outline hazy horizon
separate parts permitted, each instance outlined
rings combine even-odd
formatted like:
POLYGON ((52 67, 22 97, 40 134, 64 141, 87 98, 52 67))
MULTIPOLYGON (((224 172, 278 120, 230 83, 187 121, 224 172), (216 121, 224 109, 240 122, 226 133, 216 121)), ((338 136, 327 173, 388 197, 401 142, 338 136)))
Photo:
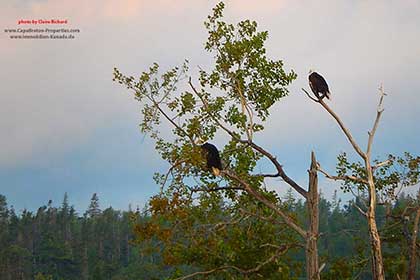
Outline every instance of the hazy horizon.
MULTIPOLYGON (((137 76, 156 61, 165 69, 181 64, 185 58, 189 60, 192 75, 197 72, 198 67, 209 68, 212 55, 203 51, 207 34, 203 23, 218 1, 157 1, 111 0, 99 1, 31 0, 2 3, 0 54, 2 84, 0 94, 0 191, 17 210, 25 209, 34 210, 51 200, 59 206, 66 191, 78 211, 85 211, 93 193, 98 193, 102 208, 127 209, 129 204, 142 206, 160 188, 151 180, 155 171, 165 172, 167 165, 154 150, 153 141, 139 132, 140 106, 124 88, 111 80, 114 66, 126 74, 137 76), (81 29, 74 40, 10 39, 4 29, 17 28, 19 19, 67 19, 66 28, 81 29)), ((307 99, 300 89, 307 88, 308 69, 315 69, 327 79, 332 93, 331 104, 364 148, 375 116, 379 87, 382 83, 387 94, 384 105, 385 109, 374 144, 374 157, 386 157, 389 153, 400 155, 405 151, 420 155, 420 125, 417 120, 420 112, 420 79, 420 38, 417 34, 420 23, 420 3, 416 1, 393 2, 373 1, 266 1, 226 0, 225 21, 235 23, 243 19, 257 20, 260 30, 268 30, 267 53, 272 59, 282 59, 286 69, 293 69, 299 76, 290 87, 290 94, 275 106, 263 138, 257 136, 256 141, 278 156, 287 173, 302 185, 306 185, 310 153, 314 149, 321 164, 331 172, 335 170, 336 155, 342 151, 353 154, 351 147, 334 122, 323 109, 307 99)), ((330 198, 340 184, 327 181, 320 174, 320 187, 326 198, 330 198)), ((281 181, 271 181, 270 186, 281 194, 289 187, 281 181)), ((339 191, 340 197, 348 198, 339 191)))

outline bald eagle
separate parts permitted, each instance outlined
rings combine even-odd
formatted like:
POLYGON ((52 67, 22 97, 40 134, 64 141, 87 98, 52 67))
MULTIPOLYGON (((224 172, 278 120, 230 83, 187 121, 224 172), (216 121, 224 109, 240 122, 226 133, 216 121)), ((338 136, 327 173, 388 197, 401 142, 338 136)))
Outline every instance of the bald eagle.
POLYGON ((214 145, 207 142, 200 146, 206 159, 207 164, 207 168, 212 171, 215 176, 221 175, 220 174, 221 169, 222 171, 222 166, 220 158, 219 152, 215 145, 214 145))
POLYGON ((318 99, 321 100, 326 96, 329 100, 331 95, 329 91, 328 85, 324 78, 316 72, 310 72, 309 79, 309 84, 313 92, 318 99))

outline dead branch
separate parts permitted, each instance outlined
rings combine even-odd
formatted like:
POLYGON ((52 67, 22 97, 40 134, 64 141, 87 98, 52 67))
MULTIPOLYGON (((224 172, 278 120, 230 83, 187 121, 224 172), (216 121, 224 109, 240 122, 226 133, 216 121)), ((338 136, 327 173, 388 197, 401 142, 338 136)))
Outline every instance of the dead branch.
POLYGON ((251 212, 242 208, 239 208, 239 211, 245 214, 256 217, 261 220, 262 220, 273 223, 279 224, 283 224, 276 219, 272 217, 274 213, 274 211, 272 215, 268 216, 263 216, 256 213, 251 212))
POLYGON ((249 141, 252 141, 253 135, 253 116, 252 112, 249 108, 248 104, 246 102, 245 97, 242 92, 242 90, 239 84, 239 82, 238 81, 236 86, 241 102, 242 114, 245 114, 245 110, 247 112, 249 119, 249 127, 245 128, 246 130, 247 137, 249 141))
POLYGON ((280 176, 280 174, 278 173, 274 174, 270 174, 260 173, 261 174, 256 174, 252 176, 258 177, 271 178, 275 178, 280 176))
POLYGON ((315 99, 312 97, 310 95, 306 90, 302 88, 302 89, 306 94, 309 98, 315 102, 320 103, 330 114, 337 122, 349 141, 350 143, 358 154, 364 159, 366 156, 357 143, 350 132, 344 124, 340 117, 321 99, 315 99))
POLYGON ((276 168, 280 177, 293 188, 304 197, 307 198, 307 191, 305 190, 293 180, 289 177, 288 177, 284 171, 282 166, 277 160, 275 156, 274 156, 263 148, 255 143, 251 141, 250 140, 249 145, 262 154, 268 158, 273 164, 276 168))
POLYGON ((154 107, 158 109, 165 118, 177 129, 183 133, 183 135, 188 137, 193 145, 194 145, 194 139, 188 133, 172 120, 160 106, 160 104, 154 100, 151 96, 147 96, 148 99, 153 103, 154 107))
POLYGON ((246 190, 242 187, 218 187, 214 188, 191 188, 190 190, 193 192, 205 191, 206 192, 218 191, 225 190, 246 190))
POLYGON ((215 231, 219 231, 224 229, 229 225, 233 225, 237 224, 242 221, 247 219, 251 216, 247 215, 245 216, 243 213, 240 217, 235 220, 226 222, 223 222, 217 223, 213 225, 212 226, 215 231))
POLYGON ((366 212, 361 209, 358 205, 354 204, 353 206, 364 216, 367 216, 366 212))
POLYGON ((315 98, 314 98, 303 88, 301 88, 304 93, 306 93, 307 96, 313 101, 317 103, 320 103, 319 99, 315 98))
POLYGON ((326 178, 337 181, 338 180, 344 181, 349 180, 358 183, 366 184, 369 183, 365 180, 361 178, 349 175, 338 176, 334 176, 329 174, 321 168, 319 164, 318 165, 318 171, 322 173, 326 178))
POLYGON ((379 89, 380 95, 379 103, 378 104, 377 109, 377 113, 372 130, 369 132, 368 133, 369 137, 368 140, 367 151, 366 153, 368 157, 370 156, 373 139, 377 129, 381 116, 384 110, 382 107, 384 96, 386 95, 383 90, 383 86, 381 85, 379 89))
POLYGON ((321 99, 315 99, 312 97, 310 95, 306 90, 302 88, 302 89, 306 94, 309 98, 315 102, 320 103, 330 114, 337 122, 344 133, 353 147, 360 156, 364 159, 366 156, 362 150, 360 148, 348 129, 346 127, 342 121, 336 113, 321 99))
POLYGON ((277 245, 269 243, 265 243, 267 244, 262 244, 260 247, 260 248, 269 247, 275 248, 280 250, 284 250, 288 245, 289 249, 293 247, 304 248, 304 245, 297 243, 290 244, 286 245, 277 245))
POLYGON ((327 110, 327 111, 337 122, 349 141, 357 153, 364 159, 366 158, 366 155, 361 149, 355 140, 350 132, 344 124, 339 116, 322 100, 321 99, 319 103, 327 110))
POLYGON ((172 170, 179 165, 185 162, 184 160, 180 160, 178 161, 177 161, 170 167, 165 175, 164 181, 162 183, 160 189, 161 187, 161 191, 162 193, 165 186, 168 179, 170 173, 172 173, 172 170))
POLYGON ((236 266, 231 265, 227 265, 216 268, 211 270, 195 272, 185 276, 174 279, 176 280, 185 280, 200 275, 209 275, 218 271, 226 270, 230 269, 235 270, 242 274, 247 275, 258 272, 262 267, 274 261, 280 256, 286 253, 289 248, 290 247, 286 245, 281 248, 277 250, 275 254, 274 254, 266 260, 262 262, 255 267, 250 269, 243 269, 236 266))
POLYGON ((376 169, 381 167, 384 166, 388 165, 392 163, 392 160, 388 160, 390 159, 383 161, 379 163, 378 163, 372 167, 373 170, 377 170, 376 169))
POLYGON ((250 185, 235 174, 227 170, 222 170, 220 175, 223 175, 229 178, 234 180, 243 186, 245 190, 246 191, 255 198, 274 211, 285 221, 285 223, 298 233, 303 237, 305 238, 307 233, 304 229, 303 229, 297 224, 296 224, 292 218, 277 207, 274 203, 270 201, 262 195, 257 191, 253 189, 250 185))
MULTIPOLYGON (((232 131, 222 124, 218 118, 209 112, 208 112, 210 117, 228 134, 234 139, 239 142, 244 144, 248 144, 250 146, 255 150, 259 152, 270 160, 275 167, 280 177, 293 188, 304 197, 306 198, 307 192, 293 180, 287 176, 282 167, 275 157, 263 148, 252 141, 240 139, 237 134, 232 131)), ((190 77, 189 84, 194 92, 202 101, 204 106, 208 109, 208 104, 204 97, 197 91, 192 83, 192 82, 190 77)))

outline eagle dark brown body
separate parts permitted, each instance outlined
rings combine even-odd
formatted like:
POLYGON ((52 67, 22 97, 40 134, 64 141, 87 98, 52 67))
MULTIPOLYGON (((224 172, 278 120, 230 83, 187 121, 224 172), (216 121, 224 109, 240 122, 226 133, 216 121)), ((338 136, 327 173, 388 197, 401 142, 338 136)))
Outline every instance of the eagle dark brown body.
POLYGON ((215 176, 219 176, 221 169, 222 171, 222 166, 220 157, 218 149, 212 144, 208 143, 204 143, 201 147, 205 155, 207 164, 207 168, 212 171, 215 176))
POLYGON ((318 99, 321 100, 325 97, 327 97, 327 99, 330 99, 330 94, 331 96, 326 80, 320 75, 316 72, 312 72, 309 76, 309 84, 313 92, 318 99))

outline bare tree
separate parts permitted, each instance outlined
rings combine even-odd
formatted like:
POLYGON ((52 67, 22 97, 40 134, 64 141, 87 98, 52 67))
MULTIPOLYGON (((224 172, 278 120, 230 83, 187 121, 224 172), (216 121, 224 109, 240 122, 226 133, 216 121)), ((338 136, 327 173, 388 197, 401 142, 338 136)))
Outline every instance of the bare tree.
POLYGON ((360 157, 364 163, 364 171, 366 175, 364 178, 348 175, 344 175, 334 176, 330 175, 319 166, 319 171, 323 173, 327 178, 335 180, 349 180, 357 183, 361 183, 367 186, 368 200, 367 209, 363 210, 358 208, 361 213, 366 217, 368 224, 371 247, 372 259, 372 267, 373 279, 384 279, 385 277, 384 271, 380 236, 379 236, 377 224, 375 219, 377 202, 377 190, 375 183, 373 172, 380 165, 387 164, 387 162, 380 163, 376 165, 373 165, 371 155, 373 141, 384 109, 382 107, 385 94, 381 85, 379 90, 380 94, 376 117, 372 128, 368 133, 367 150, 363 151, 341 119, 333 110, 332 108, 321 99, 312 97, 305 89, 302 89, 312 101, 320 104, 336 121, 355 151, 360 157))

